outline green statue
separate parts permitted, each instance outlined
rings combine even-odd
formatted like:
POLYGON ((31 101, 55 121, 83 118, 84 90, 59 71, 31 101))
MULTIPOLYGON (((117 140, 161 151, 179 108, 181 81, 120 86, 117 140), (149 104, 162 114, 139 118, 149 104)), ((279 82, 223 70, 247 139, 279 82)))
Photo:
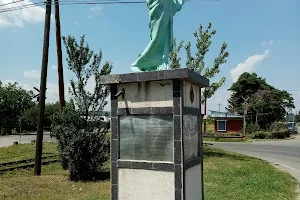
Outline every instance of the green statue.
POLYGON ((150 42, 144 51, 134 63, 132 64, 131 69, 135 72, 143 72, 161 70, 165 70, 169 69, 169 54, 172 49, 173 45, 173 16, 179 11, 180 11, 185 0, 146 0, 147 6, 149 10, 149 26, 151 31, 150 36, 150 42))

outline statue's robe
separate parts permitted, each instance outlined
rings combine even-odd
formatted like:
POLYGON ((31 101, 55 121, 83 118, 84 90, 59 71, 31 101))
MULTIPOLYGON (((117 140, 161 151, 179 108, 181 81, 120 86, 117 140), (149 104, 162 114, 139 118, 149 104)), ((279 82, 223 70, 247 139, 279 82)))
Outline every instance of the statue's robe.
POLYGON ((136 72, 145 71, 165 70, 169 69, 169 54, 172 49, 173 45, 173 18, 176 13, 181 10, 184 0, 146 0, 149 11, 149 27, 151 31, 150 36, 150 42, 144 51, 141 55, 132 65, 132 70, 136 72))

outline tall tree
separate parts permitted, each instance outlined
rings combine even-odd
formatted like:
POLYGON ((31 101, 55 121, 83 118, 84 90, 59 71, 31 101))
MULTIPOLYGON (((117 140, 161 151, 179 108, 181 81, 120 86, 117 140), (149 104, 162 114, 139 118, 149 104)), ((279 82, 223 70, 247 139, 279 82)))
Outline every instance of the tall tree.
POLYGON ((98 54, 91 50, 90 49, 88 44, 85 44, 85 35, 81 36, 79 44, 73 36, 69 35, 68 37, 62 37, 64 45, 65 45, 68 57, 67 56, 68 67, 75 75, 77 80, 70 80, 71 87, 69 89, 71 96, 72 101, 79 110, 85 117, 87 119, 92 109, 96 113, 102 110, 107 103, 106 99, 109 93, 109 87, 105 85, 100 85, 100 76, 110 74, 112 66, 109 62, 105 62, 101 69, 100 68, 102 57, 102 52, 101 48, 98 54), (88 80, 92 78, 95 85, 93 92, 90 92, 87 88, 88 80))
POLYGON ((24 110, 33 106, 34 104, 32 101, 32 95, 33 95, 32 91, 28 91, 19 86, 18 83, 9 83, 5 85, 0 81, 0 119, 1 133, 4 134, 4 132, 10 133, 10 131, 18 126, 18 120, 20 116, 24 110))
MULTIPOLYGON (((226 63, 228 58, 229 54, 226 49, 228 45, 225 41, 221 46, 219 54, 215 58, 212 66, 208 66, 205 61, 205 57, 210 49, 212 42, 212 36, 216 35, 216 30, 212 28, 212 23, 209 23, 205 30, 203 30, 203 26, 200 24, 198 29, 194 33, 196 50, 195 55, 192 55, 191 47, 192 45, 190 41, 185 45, 186 57, 186 67, 209 79, 213 79, 220 71, 220 65, 226 63)), ((208 87, 204 88, 201 100, 201 103, 204 104, 204 113, 206 116, 206 103, 207 99, 211 98, 215 93, 225 82, 226 78, 224 76, 215 82, 214 82, 208 87)), ((174 39, 172 52, 170 52, 171 68, 179 68, 180 66, 179 62, 181 58, 178 55, 179 52, 182 46, 182 40, 177 47, 176 44, 176 39, 174 39)), ((206 130, 206 121, 204 124, 204 133, 206 130)))
MULTIPOLYGON (((212 43, 211 39, 216 33, 215 29, 212 30, 212 23, 209 23, 206 29, 204 31, 202 25, 199 26, 198 31, 194 31, 194 36, 196 40, 196 44, 195 45, 197 50, 194 56, 192 55, 191 50, 191 42, 188 42, 185 47, 187 58, 186 63, 186 67, 196 72, 209 79, 214 78, 220 71, 220 65, 226 63, 228 58, 229 54, 226 50, 228 45, 225 41, 222 45, 219 53, 215 58, 212 66, 207 66, 205 62, 205 57, 212 43)), ((208 99, 225 83, 226 79, 224 76, 217 81, 213 83, 208 87, 204 89, 202 99, 202 103, 205 103, 207 99, 208 99)))
POLYGON ((244 100, 242 98, 249 98, 248 121, 254 123, 258 122, 260 126, 264 128, 274 121, 283 119, 285 115, 285 110, 289 108, 294 108, 294 104, 292 96, 286 91, 282 91, 275 88, 267 83, 263 78, 259 77, 254 73, 251 74, 246 72, 241 75, 237 81, 233 84, 229 90, 232 92, 231 96, 228 101, 229 105, 228 110, 242 114, 243 112, 243 108, 242 104, 244 100))

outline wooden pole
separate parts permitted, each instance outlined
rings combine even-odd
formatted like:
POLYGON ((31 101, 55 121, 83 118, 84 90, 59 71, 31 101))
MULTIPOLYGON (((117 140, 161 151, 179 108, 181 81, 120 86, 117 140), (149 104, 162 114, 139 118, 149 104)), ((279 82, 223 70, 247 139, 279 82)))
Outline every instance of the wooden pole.
POLYGON ((59 94, 60 108, 60 112, 62 112, 63 108, 65 105, 64 85, 63 70, 62 54, 61 41, 61 34, 60 19, 59 2, 58 0, 54 0, 55 4, 55 15, 56 33, 56 38, 57 56, 57 60, 58 78, 59 94))
MULTIPOLYGON (((207 112, 206 109, 207 111, 207 102, 205 97, 204 102, 204 116, 206 116, 207 112)), ((204 119, 204 123, 203 126, 204 124, 203 128, 204 132, 203 130, 203 135, 206 135, 206 118, 204 119)))
POLYGON ((244 110, 244 114, 243 123, 243 134, 245 138, 246 136, 246 110, 244 110))
POLYGON ((250 97, 246 98, 242 97, 244 100, 243 104, 242 104, 244 109, 244 113, 243 126, 243 132, 245 138, 246 136, 246 116, 249 104, 247 102, 249 98, 250 97))
POLYGON ((39 106, 38 119, 37 130, 36 145, 35 166, 34 171, 34 175, 40 175, 41 173, 42 156, 43 140, 43 124, 44 120, 45 104, 46 93, 47 75, 48 60, 49 46, 49 35, 50 31, 51 13, 51 0, 47 0, 46 5, 45 19, 44 32, 44 41, 43 48, 42 63, 41 72, 40 87, 39 106))

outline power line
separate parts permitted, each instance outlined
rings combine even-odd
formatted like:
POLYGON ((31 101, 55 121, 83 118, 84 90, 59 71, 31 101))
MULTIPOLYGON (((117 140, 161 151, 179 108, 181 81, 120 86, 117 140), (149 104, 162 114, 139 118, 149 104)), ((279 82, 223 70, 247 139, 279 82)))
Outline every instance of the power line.
POLYGON ((27 4, 25 5, 13 7, 4 9, 0 9, 0 13, 3 13, 13 11, 24 9, 29 8, 40 6, 44 5, 46 3, 42 2, 38 2, 38 3, 27 4))
POLYGON ((12 4, 13 4, 24 1, 26 0, 17 0, 19 1, 14 1, 9 3, 1 4, 0 3, 0 7, 5 6, 12 4))
MULTIPOLYGON (((147 3, 144 1, 117 1, 119 0, 111 1, 103 1, 99 0, 89 1, 83 1, 69 0, 71 1, 65 0, 61 0, 60 3, 60 5, 89 5, 102 4, 100 5, 108 4, 106 5, 113 4, 142 4, 147 3)), ((19 6, 12 7, 8 8, 0 9, 0 13, 2 13, 19 10, 29 8, 40 6, 45 4, 46 3, 42 1, 40 2, 27 4, 19 6)), ((222 1, 220 0, 185 0, 188 2, 200 2, 207 1, 211 2, 222 1)), ((13 4, 24 1, 26 0, 17 0, 19 1, 12 2, 5 4, 1 4, 0 7, 1 7, 13 4)), ((51 3, 51 5, 53 4, 55 3, 51 3)))

